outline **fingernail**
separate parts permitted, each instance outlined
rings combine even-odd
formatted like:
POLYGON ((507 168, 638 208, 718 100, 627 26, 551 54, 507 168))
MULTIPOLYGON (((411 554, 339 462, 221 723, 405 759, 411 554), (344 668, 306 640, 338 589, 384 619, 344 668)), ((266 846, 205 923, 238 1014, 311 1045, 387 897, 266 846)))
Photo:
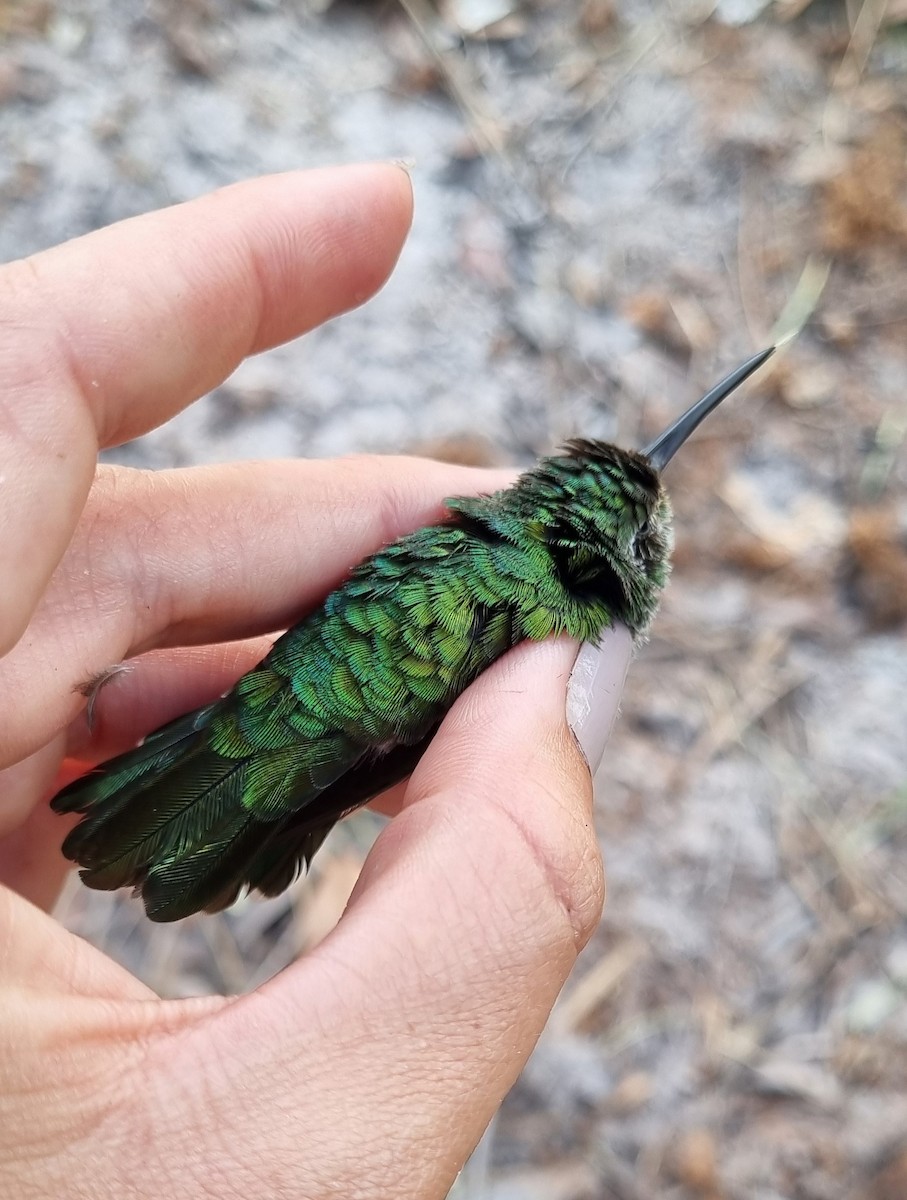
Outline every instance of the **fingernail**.
POLYGON ((584 643, 578 654, 568 683, 567 700, 567 719, 593 774, 601 763, 619 708, 620 698, 632 654, 633 643, 632 636, 626 626, 618 625, 605 633, 599 645, 584 643))
POLYGON ((395 158, 390 160, 391 164, 403 170, 407 174, 411 176, 416 166, 416 162, 415 158, 405 157, 407 158, 395 158))

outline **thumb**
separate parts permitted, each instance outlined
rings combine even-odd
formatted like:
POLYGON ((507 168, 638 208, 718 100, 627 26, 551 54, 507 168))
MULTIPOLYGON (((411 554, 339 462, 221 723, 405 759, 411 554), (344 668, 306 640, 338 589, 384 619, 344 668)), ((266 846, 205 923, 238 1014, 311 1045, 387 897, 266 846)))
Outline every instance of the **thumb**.
MULTIPOLYGON (((313 952, 254 994, 232 1004, 207 1031, 224 1043, 211 1057, 231 1077, 205 1093, 223 1144, 241 1143, 252 1161, 303 1146, 306 1194, 428 1200, 443 1197, 530 1053, 580 948, 596 925, 603 898, 602 870, 592 823, 590 772, 566 721, 567 683, 578 647, 565 640, 518 647, 482 676, 455 704, 409 784, 405 808, 379 837, 339 926, 313 952), (250 1027, 267 1035, 249 1038, 250 1027)), ((602 661, 614 661, 618 678, 626 664, 627 641, 609 639, 602 661)))
MULTIPOLYGON (((622 681, 624 645, 620 639, 601 652, 566 639, 519 646, 477 680, 454 706, 412 778, 406 796, 412 825, 428 822, 435 838, 446 837, 445 862, 451 862, 461 896, 469 878, 477 890, 486 885, 499 892, 511 888, 511 919, 524 921, 530 934, 539 931, 541 910, 535 895, 521 914, 513 911, 515 900, 529 883, 524 858, 534 859, 536 882, 547 886, 548 898, 556 902, 571 931, 570 957, 585 943, 599 919, 603 895, 599 850, 592 822, 592 792, 589 761, 597 768, 617 709, 617 688, 603 696, 602 679, 616 674, 622 681)), ((402 820, 386 832, 387 844, 411 836, 402 820)), ((488 900, 479 894, 474 897, 483 908, 488 900)))

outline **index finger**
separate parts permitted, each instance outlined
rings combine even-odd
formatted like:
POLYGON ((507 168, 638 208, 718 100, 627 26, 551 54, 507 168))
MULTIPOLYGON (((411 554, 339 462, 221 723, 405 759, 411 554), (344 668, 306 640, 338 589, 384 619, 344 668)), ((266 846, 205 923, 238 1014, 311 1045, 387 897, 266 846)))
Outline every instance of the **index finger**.
POLYGON ((98 447, 128 440, 164 421, 225 378, 245 356, 296 336, 370 296, 386 279, 399 253, 411 216, 411 189, 405 172, 387 164, 289 173, 239 184, 194 201, 116 225, 0 269, 0 529, 0 580, 0 654, 15 644, 72 534, 92 481, 98 447))

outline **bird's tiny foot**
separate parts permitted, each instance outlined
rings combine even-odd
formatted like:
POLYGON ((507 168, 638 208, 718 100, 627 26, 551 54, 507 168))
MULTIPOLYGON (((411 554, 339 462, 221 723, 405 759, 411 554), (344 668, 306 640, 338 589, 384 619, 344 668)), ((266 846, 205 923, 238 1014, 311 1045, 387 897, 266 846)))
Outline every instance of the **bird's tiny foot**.
POLYGON ((93 731, 96 701, 100 692, 115 676, 132 671, 132 665, 122 662, 110 666, 92 674, 88 679, 74 686, 73 691, 77 692, 87 698, 86 719, 89 734, 93 731))

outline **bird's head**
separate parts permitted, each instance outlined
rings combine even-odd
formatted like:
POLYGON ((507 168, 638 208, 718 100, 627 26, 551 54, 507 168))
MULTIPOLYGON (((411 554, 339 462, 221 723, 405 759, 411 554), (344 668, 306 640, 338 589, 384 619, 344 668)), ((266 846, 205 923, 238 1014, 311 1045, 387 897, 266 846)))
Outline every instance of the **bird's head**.
POLYGON ((673 539, 670 502, 659 473, 705 417, 774 353, 772 348, 750 358, 702 397, 642 452, 624 450, 604 442, 577 439, 566 444, 567 456, 548 460, 568 501, 547 528, 546 541, 563 577, 575 594, 602 601, 610 613, 638 636, 643 634, 655 613, 669 572, 673 539))

